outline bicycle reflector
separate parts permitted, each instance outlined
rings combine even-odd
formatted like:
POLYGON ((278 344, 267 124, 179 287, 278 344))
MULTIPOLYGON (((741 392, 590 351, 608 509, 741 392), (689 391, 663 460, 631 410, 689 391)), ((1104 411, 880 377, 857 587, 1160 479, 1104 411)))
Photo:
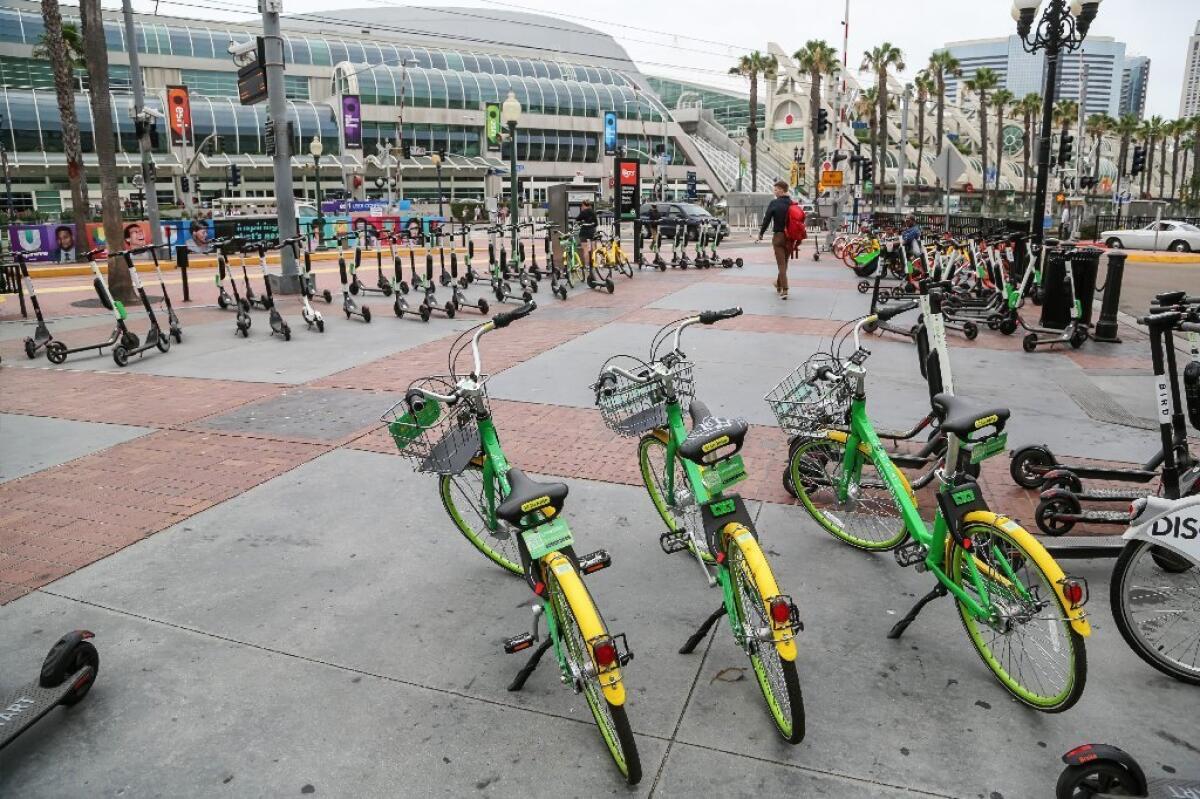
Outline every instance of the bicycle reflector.
POLYGON ((780 596, 770 600, 770 611, 772 619, 777 625, 786 625, 790 620, 792 612, 792 604, 788 598, 780 596))
POLYGON ((1063 596, 1070 605, 1072 610, 1080 608, 1087 602, 1088 596, 1086 580, 1082 578, 1073 578, 1065 577, 1058 582, 1061 587, 1063 596))
POLYGON ((592 649, 594 659, 599 669, 603 671, 613 667, 618 659, 618 650, 615 642, 611 637, 603 636, 594 640, 592 649))

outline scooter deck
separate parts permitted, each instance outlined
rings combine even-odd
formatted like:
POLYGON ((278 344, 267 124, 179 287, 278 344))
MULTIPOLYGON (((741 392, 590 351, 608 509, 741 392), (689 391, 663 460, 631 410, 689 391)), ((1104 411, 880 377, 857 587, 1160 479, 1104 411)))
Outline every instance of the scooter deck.
POLYGON ((37 680, 0 698, 0 750, 57 706, 65 696, 69 694, 80 680, 90 678, 92 670, 90 666, 84 666, 54 688, 42 688, 37 680))

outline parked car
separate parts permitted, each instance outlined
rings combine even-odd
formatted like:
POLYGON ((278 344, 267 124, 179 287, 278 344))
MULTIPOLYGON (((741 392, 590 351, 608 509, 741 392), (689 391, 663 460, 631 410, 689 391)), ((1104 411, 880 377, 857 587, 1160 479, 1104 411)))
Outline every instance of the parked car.
POLYGON ((667 241, 675 236, 676 227, 681 223, 687 226, 687 240, 693 240, 697 237, 700 224, 706 220, 714 220, 720 227, 723 237, 729 235, 729 226, 724 220, 714 217, 709 211, 698 205, 680 202, 651 201, 643 203, 640 210, 640 219, 643 224, 649 224, 651 207, 657 208, 659 215, 658 222, 662 238, 667 241))
POLYGON ((1173 220, 1159 220, 1139 229, 1131 229, 1103 231, 1100 238, 1110 248, 1167 250, 1178 252, 1200 251, 1200 227, 1184 222, 1173 220))

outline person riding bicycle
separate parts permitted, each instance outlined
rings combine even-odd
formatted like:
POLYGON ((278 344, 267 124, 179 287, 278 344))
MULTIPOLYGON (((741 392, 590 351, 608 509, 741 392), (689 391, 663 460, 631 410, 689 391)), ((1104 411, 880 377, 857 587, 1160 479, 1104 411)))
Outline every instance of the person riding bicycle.
POLYGON ((578 225, 578 235, 584 264, 590 264, 591 260, 592 244, 596 236, 598 225, 598 219, 590 201, 584 199, 581 203, 580 210, 575 220, 578 225))

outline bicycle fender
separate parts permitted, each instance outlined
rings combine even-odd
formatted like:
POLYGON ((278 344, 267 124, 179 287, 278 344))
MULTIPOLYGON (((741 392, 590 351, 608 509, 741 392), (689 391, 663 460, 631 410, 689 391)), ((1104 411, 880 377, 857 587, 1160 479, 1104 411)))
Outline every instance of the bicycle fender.
POLYGON ((1065 575, 1060 566, 1035 537, 1014 521, 1000 514, 981 510, 968 513, 962 520, 963 524, 978 523, 995 526, 1014 538, 1021 547, 1025 549, 1050 581, 1068 614, 1072 626, 1082 637, 1090 637, 1091 629, 1082 608, 1069 609, 1071 604, 1064 596, 1061 581, 1065 579, 1065 575))
MULTIPOLYGON (((723 529, 723 534, 731 538, 738 545, 755 581, 761 596, 768 601, 780 594, 775 578, 751 529, 738 522, 729 522, 723 529)), ((775 646, 781 658, 788 661, 795 661, 797 654, 794 638, 788 630, 774 629, 773 633, 775 646)), ((770 619, 770 608, 764 605, 764 612, 770 619)))
MULTIPOLYGON (((603 623, 573 563, 559 551, 542 557, 542 565, 553 572, 563 592, 578 623, 590 656, 592 656, 592 641, 606 633, 603 623)), ((607 700, 615 706, 623 706, 625 699, 625 690, 618 666, 598 674, 598 679, 607 700)))

